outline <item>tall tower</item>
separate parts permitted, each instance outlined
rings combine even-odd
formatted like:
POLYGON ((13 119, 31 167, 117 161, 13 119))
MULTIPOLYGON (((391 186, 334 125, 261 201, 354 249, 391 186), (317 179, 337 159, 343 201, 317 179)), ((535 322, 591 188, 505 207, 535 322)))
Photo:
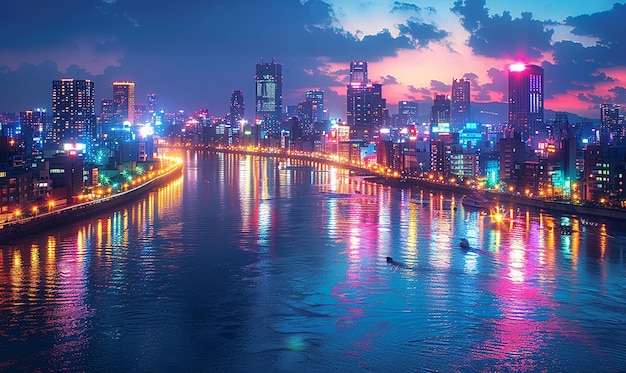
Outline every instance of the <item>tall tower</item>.
POLYGON ((451 124, 456 132, 470 120, 470 82, 468 79, 464 78, 457 79, 453 78, 452 86, 451 105, 451 124))
POLYGON ((367 62, 363 61, 352 61, 350 64, 350 83, 347 87, 347 124, 350 129, 350 139, 355 140, 372 141, 377 137, 378 131, 383 124, 386 105, 386 101, 382 96, 382 84, 369 84, 367 76, 367 62))
POLYGON ((53 81, 52 98, 52 123, 46 136, 46 143, 57 149, 65 142, 82 142, 88 144, 92 138, 92 132, 95 125, 95 120, 94 83, 89 80, 62 79, 53 81))
POLYGON ((398 125, 403 126, 408 125, 406 124, 411 124, 417 121, 418 113, 418 102, 414 101, 398 101, 398 115, 399 121, 398 125))
POLYGON ((147 110, 149 114, 152 114, 156 112, 156 102, 157 100, 156 93, 151 93, 147 95, 147 110))
POLYGON ((368 80, 367 61, 356 61, 352 60, 350 64, 350 83, 358 83, 367 84, 368 80))
POLYGON ((450 114, 451 102, 449 96, 441 95, 435 95, 434 102, 432 107, 431 116, 431 122, 434 124, 446 123, 450 123, 450 114))
POLYGON ((280 131, 280 125, 282 121, 282 64, 278 64, 273 61, 270 63, 264 63, 256 64, 256 73, 255 77, 256 89, 255 124, 260 125, 262 130, 271 135, 279 135, 280 131))
POLYGON ((233 90, 231 95, 230 104, 230 124, 234 134, 239 133, 240 122, 244 117, 244 99, 242 90, 233 90))
POLYGON ((620 106, 616 104, 601 104, 601 116, 600 137, 599 139, 602 144, 606 144, 610 142, 620 142, 622 138, 622 131, 619 120, 619 110, 620 106))
POLYGON ((544 121, 544 69, 535 65, 528 65, 521 63, 516 63, 509 66, 509 99, 508 103, 509 109, 509 125, 516 131, 520 132, 524 141, 530 136, 545 130, 544 121))
POLYGON ((46 111, 43 109, 36 109, 22 112, 19 115, 25 148, 25 155, 27 159, 33 159, 42 154, 43 148, 43 139, 44 129, 46 125, 46 111))
POLYGON ((313 119, 312 117, 313 122, 323 122, 324 118, 324 90, 307 90, 306 92, 305 101, 310 102, 313 110, 313 119))
POLYGON ((134 113, 135 101, 135 83, 126 81, 115 81, 113 84, 113 99, 117 120, 122 123, 127 121, 134 125, 135 117, 134 113))

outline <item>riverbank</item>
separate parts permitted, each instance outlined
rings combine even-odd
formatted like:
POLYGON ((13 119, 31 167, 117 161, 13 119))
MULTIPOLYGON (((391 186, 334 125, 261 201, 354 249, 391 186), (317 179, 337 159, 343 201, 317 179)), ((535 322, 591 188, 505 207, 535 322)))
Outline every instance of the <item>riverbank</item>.
MULTIPOLYGON (((359 172, 366 176, 369 181, 394 187, 402 188, 423 187, 430 189, 443 190, 465 194, 473 193, 473 189, 457 184, 448 184, 422 179, 387 177, 363 168, 349 164, 344 164, 335 160, 304 155, 292 155, 280 152, 273 152, 269 153, 257 150, 233 149, 218 147, 208 147, 207 150, 218 152, 264 156, 278 158, 289 158, 316 162, 338 166, 355 172, 359 172)), ((499 203, 511 203, 540 209, 552 214, 558 213, 610 219, 626 220, 626 210, 583 205, 564 202, 542 200, 514 194, 485 191, 486 196, 495 200, 499 203)))
POLYGON ((165 172, 129 190, 88 202, 70 206, 35 216, 0 225, 0 244, 10 243, 35 233, 41 232, 53 229, 57 227, 81 220, 112 209, 121 205, 135 201, 139 197, 174 180, 182 175, 183 166, 182 162, 169 169, 165 172))

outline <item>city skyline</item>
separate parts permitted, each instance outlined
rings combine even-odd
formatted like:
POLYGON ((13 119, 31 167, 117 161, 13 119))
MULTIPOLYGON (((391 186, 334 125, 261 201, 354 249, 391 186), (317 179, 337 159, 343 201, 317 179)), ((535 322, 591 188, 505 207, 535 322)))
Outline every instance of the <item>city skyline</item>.
MULTIPOLYGON (((0 62, 0 112, 17 112, 38 107, 51 108, 50 81, 63 78, 86 79, 95 82, 96 102, 109 97, 112 81, 135 81, 137 102, 145 101, 147 93, 157 93, 161 107, 167 111, 209 109, 213 115, 225 115, 229 109, 229 99, 233 90, 242 90, 244 97, 254 97, 254 63, 273 60, 283 65, 284 105, 296 104, 304 98, 307 90, 323 89, 329 114, 333 117, 346 118, 346 85, 349 81, 349 61, 363 60, 369 63, 369 81, 381 84, 391 113, 395 112, 398 101, 418 101, 426 114, 436 94, 450 95, 453 78, 468 78, 471 83, 472 103, 507 102, 507 66, 516 61, 539 65, 545 70, 545 106, 546 110, 565 111, 599 121, 601 103, 625 105, 626 99, 626 54, 620 20, 626 16, 626 4, 607 1, 580 4, 532 1, 510 5, 503 2, 471 0, 441 3, 409 2, 283 1, 200 4, 193 2, 155 4, 150 8, 109 0, 60 5, 21 3, 3 5, 0 30, 6 36, 0 44, 3 58, 0 62), (30 14, 33 27, 19 27, 20 20, 10 14, 30 14), (259 28, 258 17, 266 19, 265 28, 259 28), (55 22, 62 17, 67 20, 62 28, 55 22)), ((506 122, 507 117, 498 117, 497 122, 506 122)))

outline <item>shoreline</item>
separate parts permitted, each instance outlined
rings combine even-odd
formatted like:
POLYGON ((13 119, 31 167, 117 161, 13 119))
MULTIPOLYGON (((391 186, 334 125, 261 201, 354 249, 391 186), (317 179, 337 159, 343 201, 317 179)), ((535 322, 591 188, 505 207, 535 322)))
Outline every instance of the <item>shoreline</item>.
MULTIPOLYGON (((450 185, 419 179, 406 179, 386 177, 368 170, 352 165, 346 165, 336 161, 304 155, 291 155, 283 153, 268 153, 257 151, 212 147, 208 147, 203 150, 226 153, 253 155, 289 159, 297 159, 333 165, 357 172, 363 172, 366 179, 372 182, 399 188, 425 187, 430 189, 451 191, 466 194, 472 194, 474 190, 458 185, 450 185)), ((486 196, 499 202, 510 203, 537 208, 551 214, 558 213, 563 213, 572 215, 610 219, 626 220, 626 209, 620 209, 581 205, 555 201, 548 201, 510 194, 491 191, 485 191, 486 196)))
POLYGON ((131 202, 137 197, 148 193, 157 188, 165 185, 182 175, 183 165, 184 164, 180 163, 164 173, 130 190, 106 197, 97 200, 61 208, 57 210, 7 224, 1 225, 0 232, 0 244, 4 245, 13 243, 20 239, 25 238, 33 234, 50 230, 56 227, 69 224, 110 210, 125 203, 131 202))

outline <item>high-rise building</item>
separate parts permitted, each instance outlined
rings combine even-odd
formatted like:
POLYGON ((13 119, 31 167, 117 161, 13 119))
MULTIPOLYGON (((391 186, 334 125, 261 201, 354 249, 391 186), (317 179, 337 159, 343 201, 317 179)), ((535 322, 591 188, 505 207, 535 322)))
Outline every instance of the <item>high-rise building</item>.
POLYGON ((470 121, 470 81, 465 78, 458 79, 454 78, 452 84, 451 107, 451 124, 456 131, 470 121))
POLYGON ((367 61, 354 61, 354 60, 350 62, 350 83, 357 83, 368 84, 368 76, 367 61))
POLYGON ((347 124, 350 129, 350 139, 354 140, 373 141, 377 136, 378 131, 384 124, 383 113, 386 106, 386 100, 382 98, 382 84, 351 83, 347 88, 347 124))
POLYGON ((621 142, 623 137, 619 113, 620 106, 616 104, 601 104, 601 120, 599 140, 602 144, 606 144, 610 142, 621 142))
POLYGON ((306 101, 311 102, 313 110, 313 117, 311 121, 319 123, 325 121, 324 114, 324 90, 306 90, 306 101))
POLYGON ((435 95, 433 104, 431 112, 431 123, 433 124, 450 123, 450 119, 451 101, 449 96, 443 95, 435 95))
POLYGON ((155 93, 151 93, 147 95, 147 110, 149 114, 152 114, 156 112, 156 104, 157 98, 155 93))
POLYGON ((261 126, 261 130, 272 136, 278 136, 280 133, 280 125, 282 121, 282 64, 278 64, 273 61, 270 63, 264 63, 256 64, 256 77, 255 75, 256 91, 255 124, 261 126))
POLYGON ((231 128, 234 135, 239 133, 240 122, 244 117, 244 99, 242 90, 233 90, 231 95, 229 116, 231 128))
POLYGON ((317 111, 314 102, 306 99, 301 101, 298 105, 298 113, 297 118, 299 119, 298 123, 301 129, 302 134, 307 136, 313 134, 313 125, 316 121, 315 119, 317 116, 317 111))
POLYGON ((113 102, 115 107, 116 117, 117 120, 123 123, 127 121, 132 125, 135 121, 134 109, 135 105, 135 83, 126 81, 115 81, 113 84, 113 102))
POLYGON ((412 101, 398 101, 398 121, 397 126, 403 126, 417 122, 418 112, 418 102, 412 101))
POLYGON ((520 132, 524 141, 530 136, 545 131, 544 125, 544 69, 538 66, 519 63, 509 65, 509 99, 508 103, 509 109, 509 125, 516 131, 520 132))
POLYGON ((53 148, 58 149, 64 142, 78 142, 89 143, 92 138, 92 134, 95 124, 94 82, 87 80, 62 79, 53 81, 52 98, 52 122, 46 135, 46 144, 50 144, 53 148))
POLYGON ((32 159, 42 154, 43 148, 44 131, 46 124, 46 111, 43 109, 36 109, 22 112, 19 115, 21 126, 21 131, 23 136, 25 149, 25 155, 26 159, 32 159))

